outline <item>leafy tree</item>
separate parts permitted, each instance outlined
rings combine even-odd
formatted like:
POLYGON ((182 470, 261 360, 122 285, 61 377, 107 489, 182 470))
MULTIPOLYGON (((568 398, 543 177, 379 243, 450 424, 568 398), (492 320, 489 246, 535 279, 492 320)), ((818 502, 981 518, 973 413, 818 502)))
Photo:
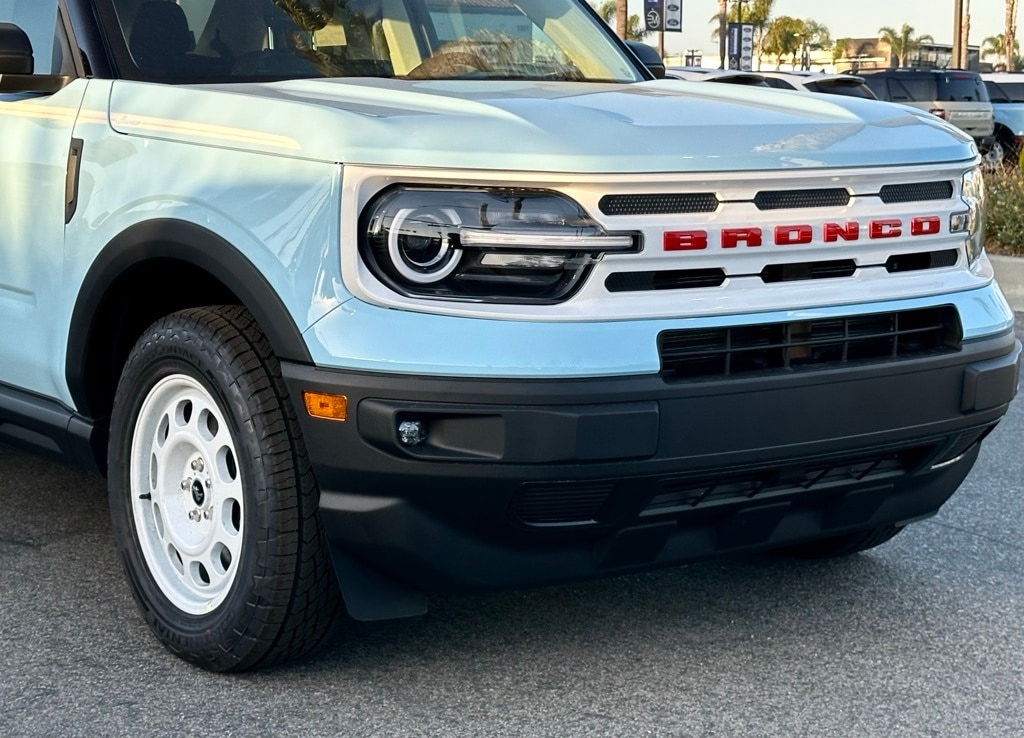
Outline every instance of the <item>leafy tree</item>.
POLYGON ((914 28, 904 23, 898 32, 891 27, 883 27, 879 29, 880 40, 890 46, 892 56, 895 57, 897 68, 907 62, 907 57, 912 53, 920 49, 924 43, 934 41, 933 37, 927 33, 916 37, 914 28))
POLYGON ((784 57, 791 56, 794 69, 796 57, 801 49, 803 36, 805 28, 804 21, 788 16, 782 16, 772 22, 766 33, 764 41, 764 52, 777 58, 777 64, 780 68, 784 57))
POLYGON ((848 56, 848 48, 852 42, 852 39, 848 37, 844 37, 836 40, 832 48, 832 60, 833 64, 848 56))

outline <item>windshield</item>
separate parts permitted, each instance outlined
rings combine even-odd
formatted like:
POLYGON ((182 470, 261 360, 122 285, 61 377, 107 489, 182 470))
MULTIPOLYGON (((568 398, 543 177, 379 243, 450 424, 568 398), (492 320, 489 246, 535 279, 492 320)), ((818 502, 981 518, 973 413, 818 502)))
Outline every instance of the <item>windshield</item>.
POLYGON ((576 0, 176 0, 104 0, 110 4, 103 15, 123 75, 128 78, 177 82, 211 82, 359 76, 394 77, 413 79, 536 79, 631 82, 644 79, 630 60, 617 47, 602 24, 576 0))

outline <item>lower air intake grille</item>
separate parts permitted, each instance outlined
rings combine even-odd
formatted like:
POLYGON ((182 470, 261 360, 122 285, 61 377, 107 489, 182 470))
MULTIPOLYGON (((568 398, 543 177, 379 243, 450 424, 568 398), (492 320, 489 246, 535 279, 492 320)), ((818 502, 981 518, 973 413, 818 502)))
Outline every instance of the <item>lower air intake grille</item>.
POLYGON ((761 496, 817 491, 863 482, 880 482, 901 477, 912 471, 934 447, 926 446, 917 448, 883 451, 825 460, 816 460, 798 468, 769 468, 756 470, 737 475, 716 477, 707 479, 665 479, 660 483, 658 492, 642 512, 642 516, 669 514, 703 506, 740 501, 761 496))
POLYGON ((797 322, 719 328, 665 331, 658 336, 662 375, 667 381, 719 377, 770 371, 796 371, 867 362, 905 359, 959 351, 962 333, 956 308, 950 306, 797 322))
POLYGON ((528 484, 517 499, 514 509, 515 516, 524 523, 531 526, 568 525, 585 525, 598 523, 602 509, 614 490, 616 484, 612 481, 598 482, 571 483, 563 482, 528 484))

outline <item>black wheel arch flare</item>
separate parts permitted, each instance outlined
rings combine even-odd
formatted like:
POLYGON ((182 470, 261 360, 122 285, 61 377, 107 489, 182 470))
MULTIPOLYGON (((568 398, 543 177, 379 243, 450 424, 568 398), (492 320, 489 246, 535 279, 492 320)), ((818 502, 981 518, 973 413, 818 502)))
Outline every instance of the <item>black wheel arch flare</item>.
MULTIPOLYGON (((81 285, 71 319, 66 356, 66 374, 69 390, 79 413, 90 418, 102 418, 108 414, 112 388, 97 387, 97 379, 118 370, 113 350, 118 332, 124 325, 109 325, 110 319, 118 314, 118 295, 114 285, 124 282, 123 277, 132 270, 153 263, 176 264, 202 272, 217 288, 210 296, 221 302, 232 298, 252 313, 265 333, 279 359, 307 364, 313 364, 307 345, 282 300, 262 273, 235 247, 219 235, 197 224, 174 219, 154 219, 129 227, 110 241, 93 262, 81 285)), ((195 300, 182 297, 181 305, 171 304, 177 309, 194 306, 195 300)), ((138 336, 129 336, 129 348, 138 336)))

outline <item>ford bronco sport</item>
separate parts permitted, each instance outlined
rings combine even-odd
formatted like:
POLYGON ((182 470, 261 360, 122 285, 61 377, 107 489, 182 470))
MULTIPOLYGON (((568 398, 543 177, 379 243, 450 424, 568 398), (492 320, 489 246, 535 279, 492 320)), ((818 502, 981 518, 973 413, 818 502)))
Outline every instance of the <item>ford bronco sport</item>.
POLYGON ((975 142, 936 117, 873 101, 654 79, 584 2, 562 0, 0 0, 0 438, 98 467, 107 477, 116 546, 143 616, 168 649, 210 670, 243 670, 302 656, 322 641, 341 603, 355 619, 383 619, 423 613, 429 593, 519 587, 627 572, 739 551, 785 549, 812 556, 840 555, 877 545, 940 507, 960 484, 1016 391, 1019 351, 1009 310, 983 251, 984 192, 975 142))

